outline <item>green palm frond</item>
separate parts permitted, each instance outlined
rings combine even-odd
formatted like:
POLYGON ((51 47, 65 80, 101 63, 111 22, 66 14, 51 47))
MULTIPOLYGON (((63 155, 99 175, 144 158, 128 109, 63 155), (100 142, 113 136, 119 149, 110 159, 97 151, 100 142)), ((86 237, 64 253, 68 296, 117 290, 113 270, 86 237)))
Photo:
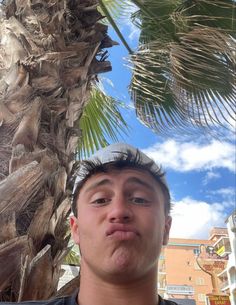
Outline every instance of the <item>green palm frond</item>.
POLYGON ((79 247, 78 246, 74 246, 69 252, 65 258, 64 260, 64 264, 79 266, 80 266, 80 260, 79 249, 75 249, 79 247))
POLYGON ((124 0, 102 0, 100 1, 99 2, 99 10, 104 14, 102 15, 106 15, 106 13, 103 9, 104 7, 104 5, 114 19, 118 19, 126 15, 128 7, 127 4, 127 0, 126 1, 124 0))
POLYGON ((105 16, 106 16, 108 22, 113 28, 117 34, 123 44, 131 55, 133 52, 129 45, 127 41, 121 32, 117 23, 115 20, 122 16, 124 17, 126 15, 125 12, 128 12, 129 4, 127 1, 107 0, 98 0, 101 13, 105 16))
POLYGON ((107 95, 101 90, 97 88, 93 88, 91 92, 90 100, 83 110, 83 114, 79 122, 79 126, 82 131, 82 136, 80 141, 80 145, 78 149, 79 156, 81 157, 82 155, 86 157, 93 153, 100 148, 108 145, 109 138, 113 141, 118 141, 118 137, 123 135, 127 135, 128 128, 127 124, 122 116, 118 107, 119 103, 111 97, 107 95))
MULTIPOLYGON (((190 126, 198 126, 209 127, 221 125, 229 126, 230 122, 235 119, 236 83, 235 65, 236 61, 236 42, 235 38, 236 32, 236 2, 228 0, 210 1, 212 0, 164 1, 150 0, 145 2, 145 9, 142 8, 143 4, 139 5, 140 9, 133 17, 137 25, 141 27, 140 44, 139 50, 132 56, 133 74, 131 86, 132 97, 134 101, 138 117, 148 126, 157 131, 165 132, 169 129, 190 126)), ((133 1, 137 6, 139 1, 133 1)))

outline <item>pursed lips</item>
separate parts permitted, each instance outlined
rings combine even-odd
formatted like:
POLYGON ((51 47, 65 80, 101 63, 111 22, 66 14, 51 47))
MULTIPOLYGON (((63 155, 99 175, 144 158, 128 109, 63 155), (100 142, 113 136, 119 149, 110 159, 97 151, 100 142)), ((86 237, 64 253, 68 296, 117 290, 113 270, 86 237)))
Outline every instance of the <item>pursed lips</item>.
POLYGON ((122 240, 128 240, 136 238, 138 236, 140 236, 139 232, 134 228, 132 226, 119 224, 114 224, 110 226, 106 232, 106 236, 109 237, 122 240))

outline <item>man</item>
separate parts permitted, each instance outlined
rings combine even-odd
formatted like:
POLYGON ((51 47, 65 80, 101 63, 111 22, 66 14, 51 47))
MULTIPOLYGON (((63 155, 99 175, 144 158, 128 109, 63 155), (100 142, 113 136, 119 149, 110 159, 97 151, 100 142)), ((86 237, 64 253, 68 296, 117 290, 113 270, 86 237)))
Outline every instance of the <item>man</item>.
POLYGON ((71 219, 71 230, 74 241, 80 246, 81 254, 81 280, 79 292, 76 298, 78 305, 166 305, 175 303, 162 300, 157 293, 157 271, 158 259, 162 246, 167 244, 171 224, 170 209, 170 197, 168 188, 163 174, 158 166, 144 154, 127 144, 114 144, 101 150, 90 159, 82 163, 75 185, 73 208, 74 215, 71 219))
POLYGON ((144 154, 128 144, 117 143, 100 150, 88 160, 82 161, 75 183, 72 210, 74 214, 70 220, 72 236, 76 244, 80 245, 81 257, 81 276, 79 292, 72 296, 46 301, 36 302, 36 304, 69 305, 172 305, 177 303, 165 301, 157 294, 157 275, 158 259, 162 246, 167 244, 171 225, 170 208, 170 196, 167 184, 160 167, 144 154))

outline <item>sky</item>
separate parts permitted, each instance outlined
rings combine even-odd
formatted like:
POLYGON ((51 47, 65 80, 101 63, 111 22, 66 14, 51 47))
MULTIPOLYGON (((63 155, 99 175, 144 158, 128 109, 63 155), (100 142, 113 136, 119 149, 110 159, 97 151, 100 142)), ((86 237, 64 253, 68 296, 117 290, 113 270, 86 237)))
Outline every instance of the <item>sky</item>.
MULTIPOLYGON (((135 115, 135 111, 129 96, 128 89, 131 77, 131 72, 127 65, 128 54, 125 48, 121 45, 108 49, 110 62, 112 63, 113 71, 102 75, 103 84, 107 93, 117 99, 125 103, 126 107, 120 111, 130 127, 129 135, 120 138, 120 142, 126 142, 140 149, 162 166, 166 173, 171 195, 173 208, 171 213, 173 218, 172 228, 170 236, 177 238, 184 238, 209 239, 209 230, 213 227, 225 227, 225 219, 236 209, 236 200, 235 187, 236 183, 235 172, 236 168, 235 161, 235 137, 231 133, 229 137, 218 140, 202 134, 187 140, 186 137, 164 137, 156 134, 139 122, 135 115)), ((138 31, 132 24, 128 22, 120 24, 121 31, 126 38, 133 50, 137 47, 138 31)), ((112 39, 119 42, 119 39, 111 28, 108 32, 112 39)))

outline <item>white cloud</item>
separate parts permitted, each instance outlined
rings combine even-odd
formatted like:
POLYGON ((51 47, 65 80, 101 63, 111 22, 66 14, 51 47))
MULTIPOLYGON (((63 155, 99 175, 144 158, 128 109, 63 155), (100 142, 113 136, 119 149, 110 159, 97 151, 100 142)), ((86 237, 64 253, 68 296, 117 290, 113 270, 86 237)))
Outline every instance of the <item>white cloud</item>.
POLYGON ((210 172, 207 172, 205 177, 202 183, 204 184, 202 185, 206 185, 210 182, 209 181, 217 179, 218 179, 222 176, 220 174, 212 171, 208 171, 210 172))
POLYGON ((140 35, 140 30, 132 21, 132 17, 131 19, 132 14, 133 14, 138 11, 138 7, 131 1, 126 1, 125 4, 122 4, 121 7, 120 11, 119 9, 118 19, 116 15, 116 22, 119 28, 125 37, 129 39, 131 41, 137 41, 140 35))
POLYGON ((204 201, 198 201, 193 199, 189 197, 184 197, 180 202, 175 202, 173 207, 172 214, 173 219, 170 237, 181 238, 189 238, 204 239, 208 239, 209 235, 209 232, 212 227, 225 227, 225 220, 228 215, 224 212, 225 208, 223 204, 216 203, 210 204, 204 201))
POLYGON ((130 33, 128 33, 128 37, 130 41, 137 40, 139 38, 140 34, 140 29, 136 26, 135 26, 130 17, 130 16, 138 10, 138 7, 130 1, 127 1, 126 6, 127 4, 127 9, 128 7, 126 14, 128 11, 129 15, 128 18, 125 18, 124 25, 126 25, 129 29, 130 33))
POLYGON ((235 196, 235 189, 233 187, 230 187, 226 188, 222 188, 215 191, 211 191, 215 193, 215 194, 219 194, 225 197, 226 195, 226 197, 231 196, 235 196))
POLYGON ((222 200, 223 201, 221 201, 224 206, 227 207, 231 208, 232 206, 235 210, 236 206, 236 192, 235 188, 231 187, 226 187, 228 188, 221 188, 217 190, 212 190, 207 192, 211 195, 210 197, 214 196, 217 197, 217 200, 218 202, 221 196, 222 200))
POLYGON ((193 142, 183 143, 172 139, 168 139, 161 144, 158 143, 153 146, 142 150, 158 163, 163 165, 164 168, 170 168, 174 170, 184 172, 194 170, 209 170, 220 167, 225 168, 233 172, 235 171, 235 149, 234 145, 228 142, 221 142, 213 139, 210 143, 204 144, 193 142))
POLYGON ((137 40, 139 38, 140 34, 140 29, 136 27, 133 23, 129 23, 128 25, 130 29, 130 34, 128 36, 129 40, 134 41, 132 40, 137 40))

